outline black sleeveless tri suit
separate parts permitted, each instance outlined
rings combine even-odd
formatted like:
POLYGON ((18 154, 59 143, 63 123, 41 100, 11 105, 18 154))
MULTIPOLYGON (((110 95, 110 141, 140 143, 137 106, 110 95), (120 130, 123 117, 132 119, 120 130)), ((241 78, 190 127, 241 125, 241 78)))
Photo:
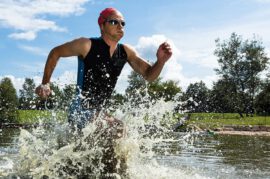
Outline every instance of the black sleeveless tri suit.
MULTIPOLYGON (((78 58, 78 62, 77 91, 77 98, 71 106, 71 115, 81 115, 82 111, 87 111, 92 110, 99 111, 106 104, 112 93, 115 87, 118 78, 124 66, 127 61, 127 55, 125 50, 123 44, 118 44, 116 49, 111 58, 110 53, 110 46, 106 44, 104 40, 100 37, 101 38, 90 38, 91 42, 91 48, 87 55, 84 59, 78 58)), ((84 118, 88 118, 88 116, 84 118)))

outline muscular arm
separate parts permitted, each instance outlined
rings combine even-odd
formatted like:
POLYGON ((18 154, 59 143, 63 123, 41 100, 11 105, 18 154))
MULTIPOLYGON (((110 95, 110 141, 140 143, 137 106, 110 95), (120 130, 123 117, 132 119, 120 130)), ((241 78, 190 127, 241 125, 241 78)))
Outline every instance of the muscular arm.
POLYGON ((91 47, 91 42, 89 39, 85 38, 79 38, 56 47, 51 50, 48 56, 46 64, 44 69, 44 73, 42 81, 42 85, 38 86, 35 91, 37 95, 38 95, 43 98, 47 98, 50 95, 51 91, 49 85, 50 79, 56 65, 60 57, 80 56, 84 58, 85 58, 91 47))
POLYGON ((50 82, 50 79, 56 65, 60 57, 80 56, 85 57, 91 47, 91 42, 89 39, 85 38, 79 38, 56 47, 51 50, 48 56, 44 71, 43 80, 42 79, 42 84, 46 84, 50 82))
POLYGON ((157 60, 152 66, 142 58, 138 56, 138 55, 134 49, 127 45, 124 46, 128 56, 128 61, 131 66, 135 71, 143 76, 145 80, 149 81, 150 82, 155 80, 160 74, 166 61, 171 57, 172 53, 172 52, 171 48, 169 44, 165 42, 160 45, 157 51, 156 57, 157 55, 157 60))

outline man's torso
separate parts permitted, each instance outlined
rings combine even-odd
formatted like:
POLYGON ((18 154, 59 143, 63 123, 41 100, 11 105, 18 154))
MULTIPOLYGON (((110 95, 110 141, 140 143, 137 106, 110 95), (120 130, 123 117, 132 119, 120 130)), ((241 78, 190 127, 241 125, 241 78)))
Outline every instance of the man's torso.
POLYGON ((127 55, 123 45, 119 43, 111 58, 110 51, 110 46, 108 46, 102 38, 91 38, 91 48, 87 55, 84 59, 79 59, 78 78, 77 83, 81 91, 82 96, 81 100, 81 104, 83 108, 100 108, 107 100, 111 95, 113 91, 116 84, 118 78, 124 66, 127 61, 127 55))

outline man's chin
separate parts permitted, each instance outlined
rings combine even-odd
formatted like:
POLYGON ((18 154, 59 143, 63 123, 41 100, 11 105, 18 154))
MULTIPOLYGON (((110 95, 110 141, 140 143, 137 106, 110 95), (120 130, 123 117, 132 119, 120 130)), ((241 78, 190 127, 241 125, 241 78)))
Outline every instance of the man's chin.
POLYGON ((118 31, 117 34, 118 35, 122 37, 124 36, 124 32, 122 31, 118 31))
POLYGON ((121 38, 124 36, 122 35, 118 35, 113 38, 118 41, 122 39, 121 38))

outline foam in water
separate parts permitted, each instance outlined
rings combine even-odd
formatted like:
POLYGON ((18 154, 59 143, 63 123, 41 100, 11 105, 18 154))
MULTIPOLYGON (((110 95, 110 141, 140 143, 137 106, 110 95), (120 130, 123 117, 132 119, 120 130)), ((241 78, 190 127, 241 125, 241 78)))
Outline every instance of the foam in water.
POLYGON ((167 102, 160 100, 152 104, 150 102, 141 104, 137 107, 131 107, 130 103, 126 103, 114 111, 113 115, 120 120, 124 122, 125 126, 124 136, 117 138, 117 129, 109 127, 107 123, 100 117, 95 121, 89 124, 80 132, 71 130, 69 124, 61 124, 56 122, 50 128, 40 127, 36 128, 31 131, 22 129, 19 138, 19 144, 20 146, 18 158, 13 164, 13 171, 8 174, 13 173, 14 176, 20 176, 36 178, 48 177, 51 178, 98 178, 103 177, 140 179, 145 178, 151 179, 174 178, 205 178, 195 173, 182 169, 169 167, 160 165, 156 159, 156 153, 153 149, 154 146, 163 141, 170 140, 174 140, 165 136, 171 129, 167 126, 171 126, 170 121, 176 104, 173 102, 167 102))

